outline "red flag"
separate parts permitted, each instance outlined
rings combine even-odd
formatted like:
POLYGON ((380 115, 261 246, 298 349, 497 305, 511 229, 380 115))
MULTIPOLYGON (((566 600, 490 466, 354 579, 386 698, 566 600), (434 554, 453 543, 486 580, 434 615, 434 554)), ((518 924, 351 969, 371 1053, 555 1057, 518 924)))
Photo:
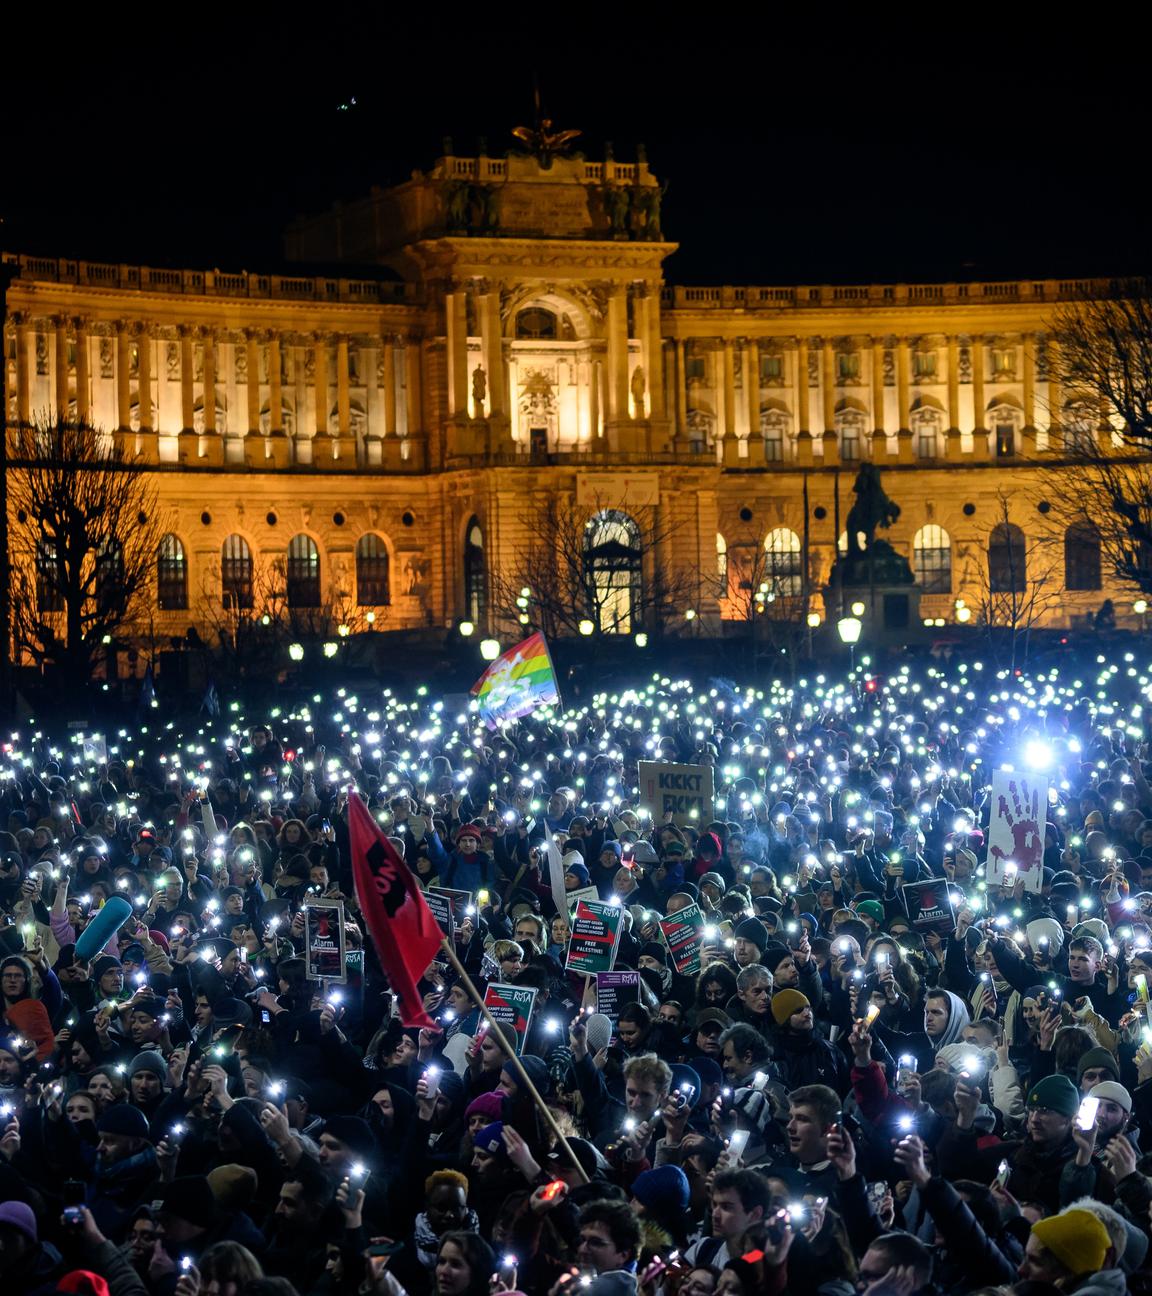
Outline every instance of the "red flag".
POLYGON ((408 868, 373 818, 359 795, 349 797, 349 821, 353 874, 356 894, 381 965, 400 1004, 400 1018, 405 1026, 435 1026, 425 1011, 415 985, 441 946, 442 934, 408 868))

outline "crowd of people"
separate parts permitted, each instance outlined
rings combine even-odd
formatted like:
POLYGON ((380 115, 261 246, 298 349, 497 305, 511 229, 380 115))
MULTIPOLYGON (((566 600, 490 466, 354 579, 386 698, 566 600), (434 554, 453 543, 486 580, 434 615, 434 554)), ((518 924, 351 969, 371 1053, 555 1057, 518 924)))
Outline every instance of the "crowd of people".
POLYGON ((1140 1145, 1152 1124, 1152 786, 1144 717, 1150 682, 1129 659, 1071 672, 1005 673, 973 661, 753 689, 662 679, 569 709, 545 708, 497 730, 435 694, 314 697, 306 706, 178 724, 156 709, 131 727, 101 734, 13 731, 0 745, 0 1293, 99 1296, 563 1296, 780 1296, 781 1292, 1120 1296, 1151 1291, 1152 1167, 1140 1145), (469 893, 446 956, 432 960, 417 987, 431 1025, 405 1026, 353 884, 348 798, 359 796, 422 887, 469 893), (555 842, 567 892, 621 907, 614 971, 637 971, 635 999, 600 1006, 594 981, 567 968, 573 917, 549 870, 555 842), (1032 827, 1043 862, 1030 872, 989 850, 996 770, 1027 771, 1048 794, 1032 827), (639 761, 712 766, 713 796, 704 813, 655 810, 641 798, 639 761), (491 984, 536 990, 525 1034, 483 1017, 475 999, 491 984), (316 966, 308 907, 343 916, 344 977, 316 966), (704 915, 697 958, 687 963, 670 948, 662 921, 695 907, 704 915), (935 918, 906 903, 905 885, 939 879, 935 918))

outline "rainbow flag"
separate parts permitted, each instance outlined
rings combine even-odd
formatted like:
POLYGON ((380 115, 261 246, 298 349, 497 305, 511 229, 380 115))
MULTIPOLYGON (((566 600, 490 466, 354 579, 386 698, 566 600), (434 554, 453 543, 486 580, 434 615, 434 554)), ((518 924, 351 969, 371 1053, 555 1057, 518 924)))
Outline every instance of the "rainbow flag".
POLYGON ((537 632, 506 651, 492 663, 470 691, 478 701, 480 714, 490 728, 495 729, 501 724, 518 718, 545 704, 559 702, 560 698, 556 676, 543 635, 537 632))

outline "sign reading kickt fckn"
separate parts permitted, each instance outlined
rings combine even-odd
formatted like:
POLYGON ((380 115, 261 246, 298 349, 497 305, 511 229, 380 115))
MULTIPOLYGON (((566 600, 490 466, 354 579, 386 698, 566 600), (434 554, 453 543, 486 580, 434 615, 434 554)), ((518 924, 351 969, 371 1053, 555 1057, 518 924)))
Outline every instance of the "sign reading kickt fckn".
POLYGON ((662 823, 670 811, 677 824, 706 824, 714 818, 713 807, 714 787, 712 766, 640 761, 638 768, 641 807, 647 810, 657 824, 662 823))

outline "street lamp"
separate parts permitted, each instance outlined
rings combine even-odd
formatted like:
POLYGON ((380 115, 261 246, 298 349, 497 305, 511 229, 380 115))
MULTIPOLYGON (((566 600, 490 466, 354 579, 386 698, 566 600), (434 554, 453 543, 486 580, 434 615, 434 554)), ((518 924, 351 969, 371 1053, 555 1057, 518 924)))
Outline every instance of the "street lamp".
POLYGON ((481 641, 480 650, 482 658, 487 661, 494 661, 500 656, 500 644, 498 640, 489 638, 481 641))
POLYGON ((855 663, 855 648, 860 638, 863 626, 862 620, 857 616, 841 617, 837 623, 837 630, 842 642, 850 647, 850 675, 854 677, 855 663))
POLYGON ((290 659, 294 662, 299 662, 303 660, 304 656, 304 648, 302 644, 298 643, 291 643, 288 648, 288 652, 290 659))
POLYGON ((465 620, 460 622, 458 629, 461 636, 466 638, 471 636, 474 632, 475 626, 473 622, 469 620, 465 620))
POLYGON ((322 649, 323 655, 327 660, 335 657, 338 651, 338 644, 332 641, 324 642, 322 649))
POLYGON ((814 629, 818 628, 821 623, 821 618, 819 612, 810 612, 807 616, 807 624, 809 628, 814 629))
POLYGON ((648 634, 642 631, 635 634, 635 643, 638 648, 645 648, 648 643, 648 634))
POLYGON ((594 623, 591 619, 585 618, 580 620, 578 627, 579 633, 583 636, 590 636, 594 633, 595 627, 594 623))
POLYGON ((858 600, 851 603, 851 616, 857 618, 862 618, 867 607, 863 601, 858 600))

